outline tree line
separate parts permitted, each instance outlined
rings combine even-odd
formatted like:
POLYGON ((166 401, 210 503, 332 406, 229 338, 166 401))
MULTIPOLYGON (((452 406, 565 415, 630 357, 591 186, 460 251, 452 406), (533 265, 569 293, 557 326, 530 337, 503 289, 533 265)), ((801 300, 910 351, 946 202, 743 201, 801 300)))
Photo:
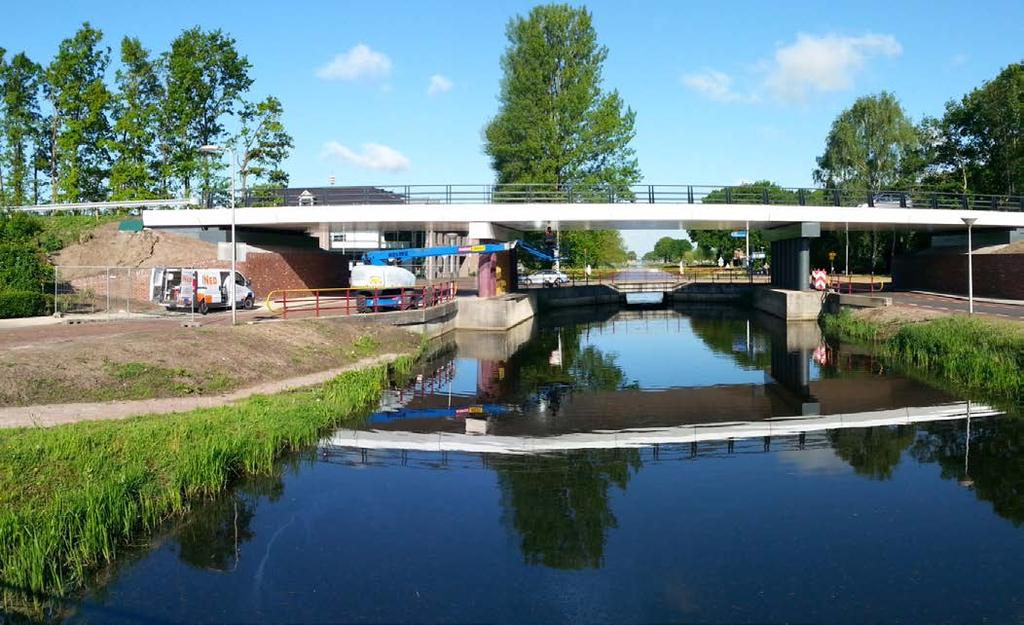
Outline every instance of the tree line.
MULTIPOLYGON (((861 97, 836 117, 827 135, 823 152, 817 159, 812 179, 826 190, 853 191, 864 196, 886 190, 924 190, 973 194, 1012 195, 1024 194, 1024 63, 1014 63, 958 100, 947 101, 941 117, 926 116, 915 125, 893 93, 885 92, 861 97)), ((845 260, 845 247, 849 242, 851 271, 889 271, 894 254, 919 250, 929 243, 927 234, 912 231, 890 232, 825 232, 811 244, 812 261, 818 266, 829 267, 828 252, 837 252, 840 266, 845 260)), ((725 231, 695 230, 688 233, 703 250, 714 252, 729 259, 744 241, 730 241, 725 231)), ((773 201, 796 203, 796 195, 767 180, 743 186, 767 190, 773 201)), ((704 201, 722 201, 711 196, 704 201)))
POLYGON ((234 39, 220 30, 206 31, 198 27, 183 31, 158 55, 145 48, 137 37, 122 38, 112 84, 107 81, 113 55, 101 32, 86 22, 70 37, 61 41, 56 54, 45 66, 22 52, 11 55, 0 46, 0 206, 198 196, 205 203, 223 200, 231 186, 224 159, 200 153, 200 146, 216 144, 234 149, 240 191, 261 196, 266 190, 287 184, 288 174, 280 167, 294 145, 282 122, 283 108, 277 97, 251 98, 251 63, 238 50, 234 39))
MULTIPOLYGON (((628 186, 641 180, 640 166, 630 143, 635 134, 635 112, 625 104, 617 91, 603 89, 602 67, 609 50, 599 43, 588 9, 561 4, 535 6, 527 15, 512 17, 507 26, 508 46, 500 64, 503 70, 498 113, 484 129, 484 151, 490 158, 498 183, 549 184, 558 191, 577 185, 604 185, 628 200, 628 186)), ((927 117, 914 124, 893 94, 886 92, 859 98, 836 118, 828 133, 823 152, 817 159, 812 179, 824 188, 868 195, 877 191, 922 189, 984 194, 1016 194, 1024 192, 1024 65, 1017 63, 1006 67, 998 76, 957 100, 949 101, 940 117, 927 117)), ((860 270, 884 270, 895 251, 911 251, 928 243, 922 233, 850 233, 851 265, 860 270)), ((746 242, 723 231, 696 230, 688 232, 701 254, 728 259, 746 242)), ((816 264, 826 266, 828 252, 846 245, 846 234, 827 233, 811 247, 816 264)), ((750 184, 749 202, 760 202, 766 191, 775 202, 795 195, 769 180, 750 184)), ((648 258, 677 260, 682 253, 666 243, 648 258)), ((705 202, 726 201, 723 190, 706 196, 705 202)), ((751 232, 753 250, 764 246, 759 232, 751 232)), ((604 256, 618 258, 626 253, 619 247, 604 256)), ((602 244, 614 246, 617 240, 606 238, 602 244)))

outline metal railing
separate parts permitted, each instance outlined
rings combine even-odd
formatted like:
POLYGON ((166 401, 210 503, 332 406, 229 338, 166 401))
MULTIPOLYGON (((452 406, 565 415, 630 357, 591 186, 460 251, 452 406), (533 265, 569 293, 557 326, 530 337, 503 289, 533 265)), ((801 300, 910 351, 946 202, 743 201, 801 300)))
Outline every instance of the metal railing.
POLYGON ((395 289, 339 288, 305 289, 280 289, 269 292, 263 304, 267 310, 284 318, 299 313, 315 317, 347 315, 363 313, 426 309, 454 300, 457 294, 457 283, 452 281, 421 286, 395 289))
POLYGON ((107 266, 84 266, 56 265, 54 269, 54 284, 53 288, 54 312, 63 315, 103 315, 107 317, 118 317, 147 316, 166 313, 165 309, 150 300, 151 268, 107 266))
MULTIPOLYGON (((1024 195, 990 194, 967 194, 925 189, 856 191, 842 189, 760 187, 717 185, 491 184, 452 184, 448 185, 392 185, 353 187, 332 187, 306 197, 304 205, 433 204, 560 203, 723 204, 748 204, 827 207, 907 208, 1015 211, 1024 211, 1024 195)), ((278 189, 241 199, 240 205, 251 206, 299 205, 295 194, 278 189)))

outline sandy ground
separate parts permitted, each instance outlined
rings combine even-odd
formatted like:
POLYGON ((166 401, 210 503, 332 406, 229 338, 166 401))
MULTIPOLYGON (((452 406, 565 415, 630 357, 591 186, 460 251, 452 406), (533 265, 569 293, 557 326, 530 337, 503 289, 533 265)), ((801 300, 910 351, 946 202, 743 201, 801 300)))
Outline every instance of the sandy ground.
POLYGON ((164 414, 225 405, 258 394, 270 394, 321 383, 348 371, 362 369, 392 362, 402 354, 382 354, 376 356, 364 358, 345 366, 315 373, 261 384, 222 395, 175 397, 129 401, 87 402, 25 406, 0 407, 0 428, 35 427, 49 427, 82 421, 105 420, 117 420, 135 416, 164 414))
POLYGON ((217 395, 278 380, 339 368, 375 354, 413 352, 420 338, 402 329, 384 325, 356 323, 342 318, 263 323, 233 327, 219 324, 190 329, 164 320, 70 326, 45 326, 0 333, 0 405, 4 406, 217 395), (15 336, 18 340, 1 340, 6 336, 15 336))
POLYGON ((54 265, 70 266, 123 267, 188 266, 201 261, 217 260, 217 245, 186 236, 148 230, 140 232, 118 232, 118 223, 108 223, 88 232, 81 242, 64 248, 53 256, 54 265))

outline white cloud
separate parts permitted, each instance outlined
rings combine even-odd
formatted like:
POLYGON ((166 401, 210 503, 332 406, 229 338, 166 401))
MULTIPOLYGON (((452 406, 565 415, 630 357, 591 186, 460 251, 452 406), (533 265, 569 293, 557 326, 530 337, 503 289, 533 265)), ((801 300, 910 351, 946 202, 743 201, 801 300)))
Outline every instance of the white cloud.
POLYGON ((359 167, 373 170, 393 173, 408 170, 411 163, 407 157, 389 146, 372 143, 362 144, 362 152, 357 152, 346 146, 336 141, 332 141, 325 144, 321 153, 322 158, 337 158, 359 167))
POLYGON ((392 63, 390 58, 385 54, 374 50, 364 44, 360 43, 344 53, 338 54, 328 63, 316 70, 316 76, 328 80, 347 80, 385 78, 390 74, 392 63))
POLYGON ((858 37, 842 36, 832 34, 817 36, 800 33, 794 43, 778 48, 771 60, 764 64, 766 73, 764 86, 778 98, 785 101, 800 101, 806 98, 809 91, 833 92, 846 90, 852 88, 855 75, 863 69, 868 59, 879 56, 894 57, 902 53, 902 47, 892 35, 866 34, 858 37))
POLYGON ((970 58, 966 53, 956 53, 951 59, 949 65, 952 67, 961 67, 965 65, 969 62, 970 58))
POLYGON ((800 33, 796 41, 778 48, 772 58, 763 60, 754 65, 752 81, 762 76, 758 88, 736 89, 731 75, 720 71, 709 69, 684 75, 681 80, 687 88, 713 101, 725 103, 745 102, 750 103, 766 100, 758 94, 764 91, 779 100, 787 102, 802 102, 811 91, 820 93, 842 91, 852 88, 856 76, 865 66, 868 60, 875 57, 894 57, 902 53, 902 47, 892 35, 868 34, 855 37, 829 34, 819 36, 800 33))
POLYGON ((430 77, 429 85, 427 91, 427 95, 432 96, 449 92, 454 86, 452 81, 446 77, 440 74, 435 74, 430 77))
POLYGON ((718 102, 735 102, 744 99, 741 95, 735 92, 732 87, 733 80, 729 75, 709 68, 697 73, 686 74, 682 77, 682 81, 685 86, 701 95, 718 102))

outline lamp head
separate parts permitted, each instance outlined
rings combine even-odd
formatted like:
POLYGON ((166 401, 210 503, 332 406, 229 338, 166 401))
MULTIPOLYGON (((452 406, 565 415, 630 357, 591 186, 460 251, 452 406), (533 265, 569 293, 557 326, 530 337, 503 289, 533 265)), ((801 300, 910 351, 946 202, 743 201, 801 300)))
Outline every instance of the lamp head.
POLYGON ((198 148, 198 151, 205 154, 211 154, 220 152, 224 150, 224 148, 217 145, 208 144, 202 146, 198 148))
POLYGON ((976 222, 978 218, 976 217, 961 217, 961 219, 966 225, 971 226, 976 222))

